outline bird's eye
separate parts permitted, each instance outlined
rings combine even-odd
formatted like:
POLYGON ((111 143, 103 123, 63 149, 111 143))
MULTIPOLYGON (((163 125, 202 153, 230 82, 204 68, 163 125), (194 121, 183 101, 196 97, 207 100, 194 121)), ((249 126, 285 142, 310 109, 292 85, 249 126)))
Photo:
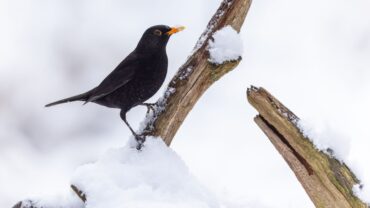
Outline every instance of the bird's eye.
POLYGON ((154 35, 161 36, 162 34, 162 32, 161 31, 157 29, 157 30, 154 31, 154 35))

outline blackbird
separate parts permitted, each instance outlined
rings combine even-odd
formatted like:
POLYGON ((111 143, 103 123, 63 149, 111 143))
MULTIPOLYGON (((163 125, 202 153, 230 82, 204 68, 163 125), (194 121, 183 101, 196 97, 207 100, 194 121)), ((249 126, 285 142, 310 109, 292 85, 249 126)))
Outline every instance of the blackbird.
POLYGON ((92 102, 107 107, 120 109, 120 116, 124 122, 128 127, 140 145, 144 142, 144 138, 135 133, 135 132, 126 120, 126 113, 132 108, 139 105, 146 105, 149 111, 150 104, 144 103, 158 91, 164 82, 167 73, 168 61, 166 51, 166 46, 171 35, 184 29, 184 27, 171 27, 164 25, 157 25, 149 28, 145 31, 136 47, 110 74, 96 87, 91 90, 81 94, 60 100, 46 105, 45 107, 49 107, 55 105, 75 101, 82 101, 85 103, 92 102))

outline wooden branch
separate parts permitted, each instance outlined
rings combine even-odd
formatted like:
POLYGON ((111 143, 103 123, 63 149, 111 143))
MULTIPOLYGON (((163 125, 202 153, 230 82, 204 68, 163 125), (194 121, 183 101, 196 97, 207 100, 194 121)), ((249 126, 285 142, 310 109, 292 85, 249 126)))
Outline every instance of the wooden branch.
POLYGON ((231 62, 227 62, 220 65, 216 65, 209 62, 209 54, 207 50, 208 43, 214 32, 228 25, 230 25, 239 32, 241 28, 251 3, 251 0, 224 0, 208 24, 206 29, 199 39, 196 45, 193 53, 181 67, 169 84, 168 88, 163 97, 157 102, 158 108, 147 121, 143 130, 143 134, 148 135, 161 137, 167 145, 170 145, 174 136, 184 120, 195 104, 201 96, 211 85, 225 74, 235 68, 239 63, 241 59, 231 62))
POLYGON ((352 189, 353 185, 358 184, 358 180, 348 167, 333 157, 321 151, 317 150, 309 139, 305 137, 297 125, 299 118, 268 92, 262 88, 250 87, 247 92, 247 96, 249 103, 260 113, 254 119, 257 124, 270 140, 277 150, 283 157, 290 167, 316 207, 329 208, 365 208, 368 206, 360 200, 353 194, 352 189))

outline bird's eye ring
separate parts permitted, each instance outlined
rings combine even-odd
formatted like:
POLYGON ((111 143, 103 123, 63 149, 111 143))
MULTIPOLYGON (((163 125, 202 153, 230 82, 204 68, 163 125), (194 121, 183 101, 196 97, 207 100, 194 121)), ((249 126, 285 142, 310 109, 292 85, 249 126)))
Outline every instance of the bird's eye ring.
POLYGON ((154 30, 154 35, 161 36, 162 34, 162 32, 161 31, 157 29, 158 30, 154 30))

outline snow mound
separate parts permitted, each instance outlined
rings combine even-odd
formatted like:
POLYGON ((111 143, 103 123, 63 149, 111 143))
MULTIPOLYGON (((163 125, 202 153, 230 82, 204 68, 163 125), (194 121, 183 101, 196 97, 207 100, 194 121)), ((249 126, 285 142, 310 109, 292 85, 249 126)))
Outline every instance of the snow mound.
POLYGON ((76 171, 71 182, 85 192, 87 196, 87 201, 86 208, 100 208, 133 207, 137 208, 156 207, 164 208, 168 207, 189 208, 213 208, 220 207, 219 202, 190 174, 188 169, 185 164, 176 153, 166 146, 161 139, 149 137, 141 151, 138 151, 129 144, 122 148, 108 150, 97 162, 80 166, 76 171))
POLYGON ((243 52, 243 44, 241 39, 238 33, 231 26, 227 26, 217 31, 213 34, 213 40, 209 40, 208 44, 208 48, 207 48, 210 54, 209 62, 216 64, 221 64, 227 61, 231 61, 239 59, 241 56, 243 52))

